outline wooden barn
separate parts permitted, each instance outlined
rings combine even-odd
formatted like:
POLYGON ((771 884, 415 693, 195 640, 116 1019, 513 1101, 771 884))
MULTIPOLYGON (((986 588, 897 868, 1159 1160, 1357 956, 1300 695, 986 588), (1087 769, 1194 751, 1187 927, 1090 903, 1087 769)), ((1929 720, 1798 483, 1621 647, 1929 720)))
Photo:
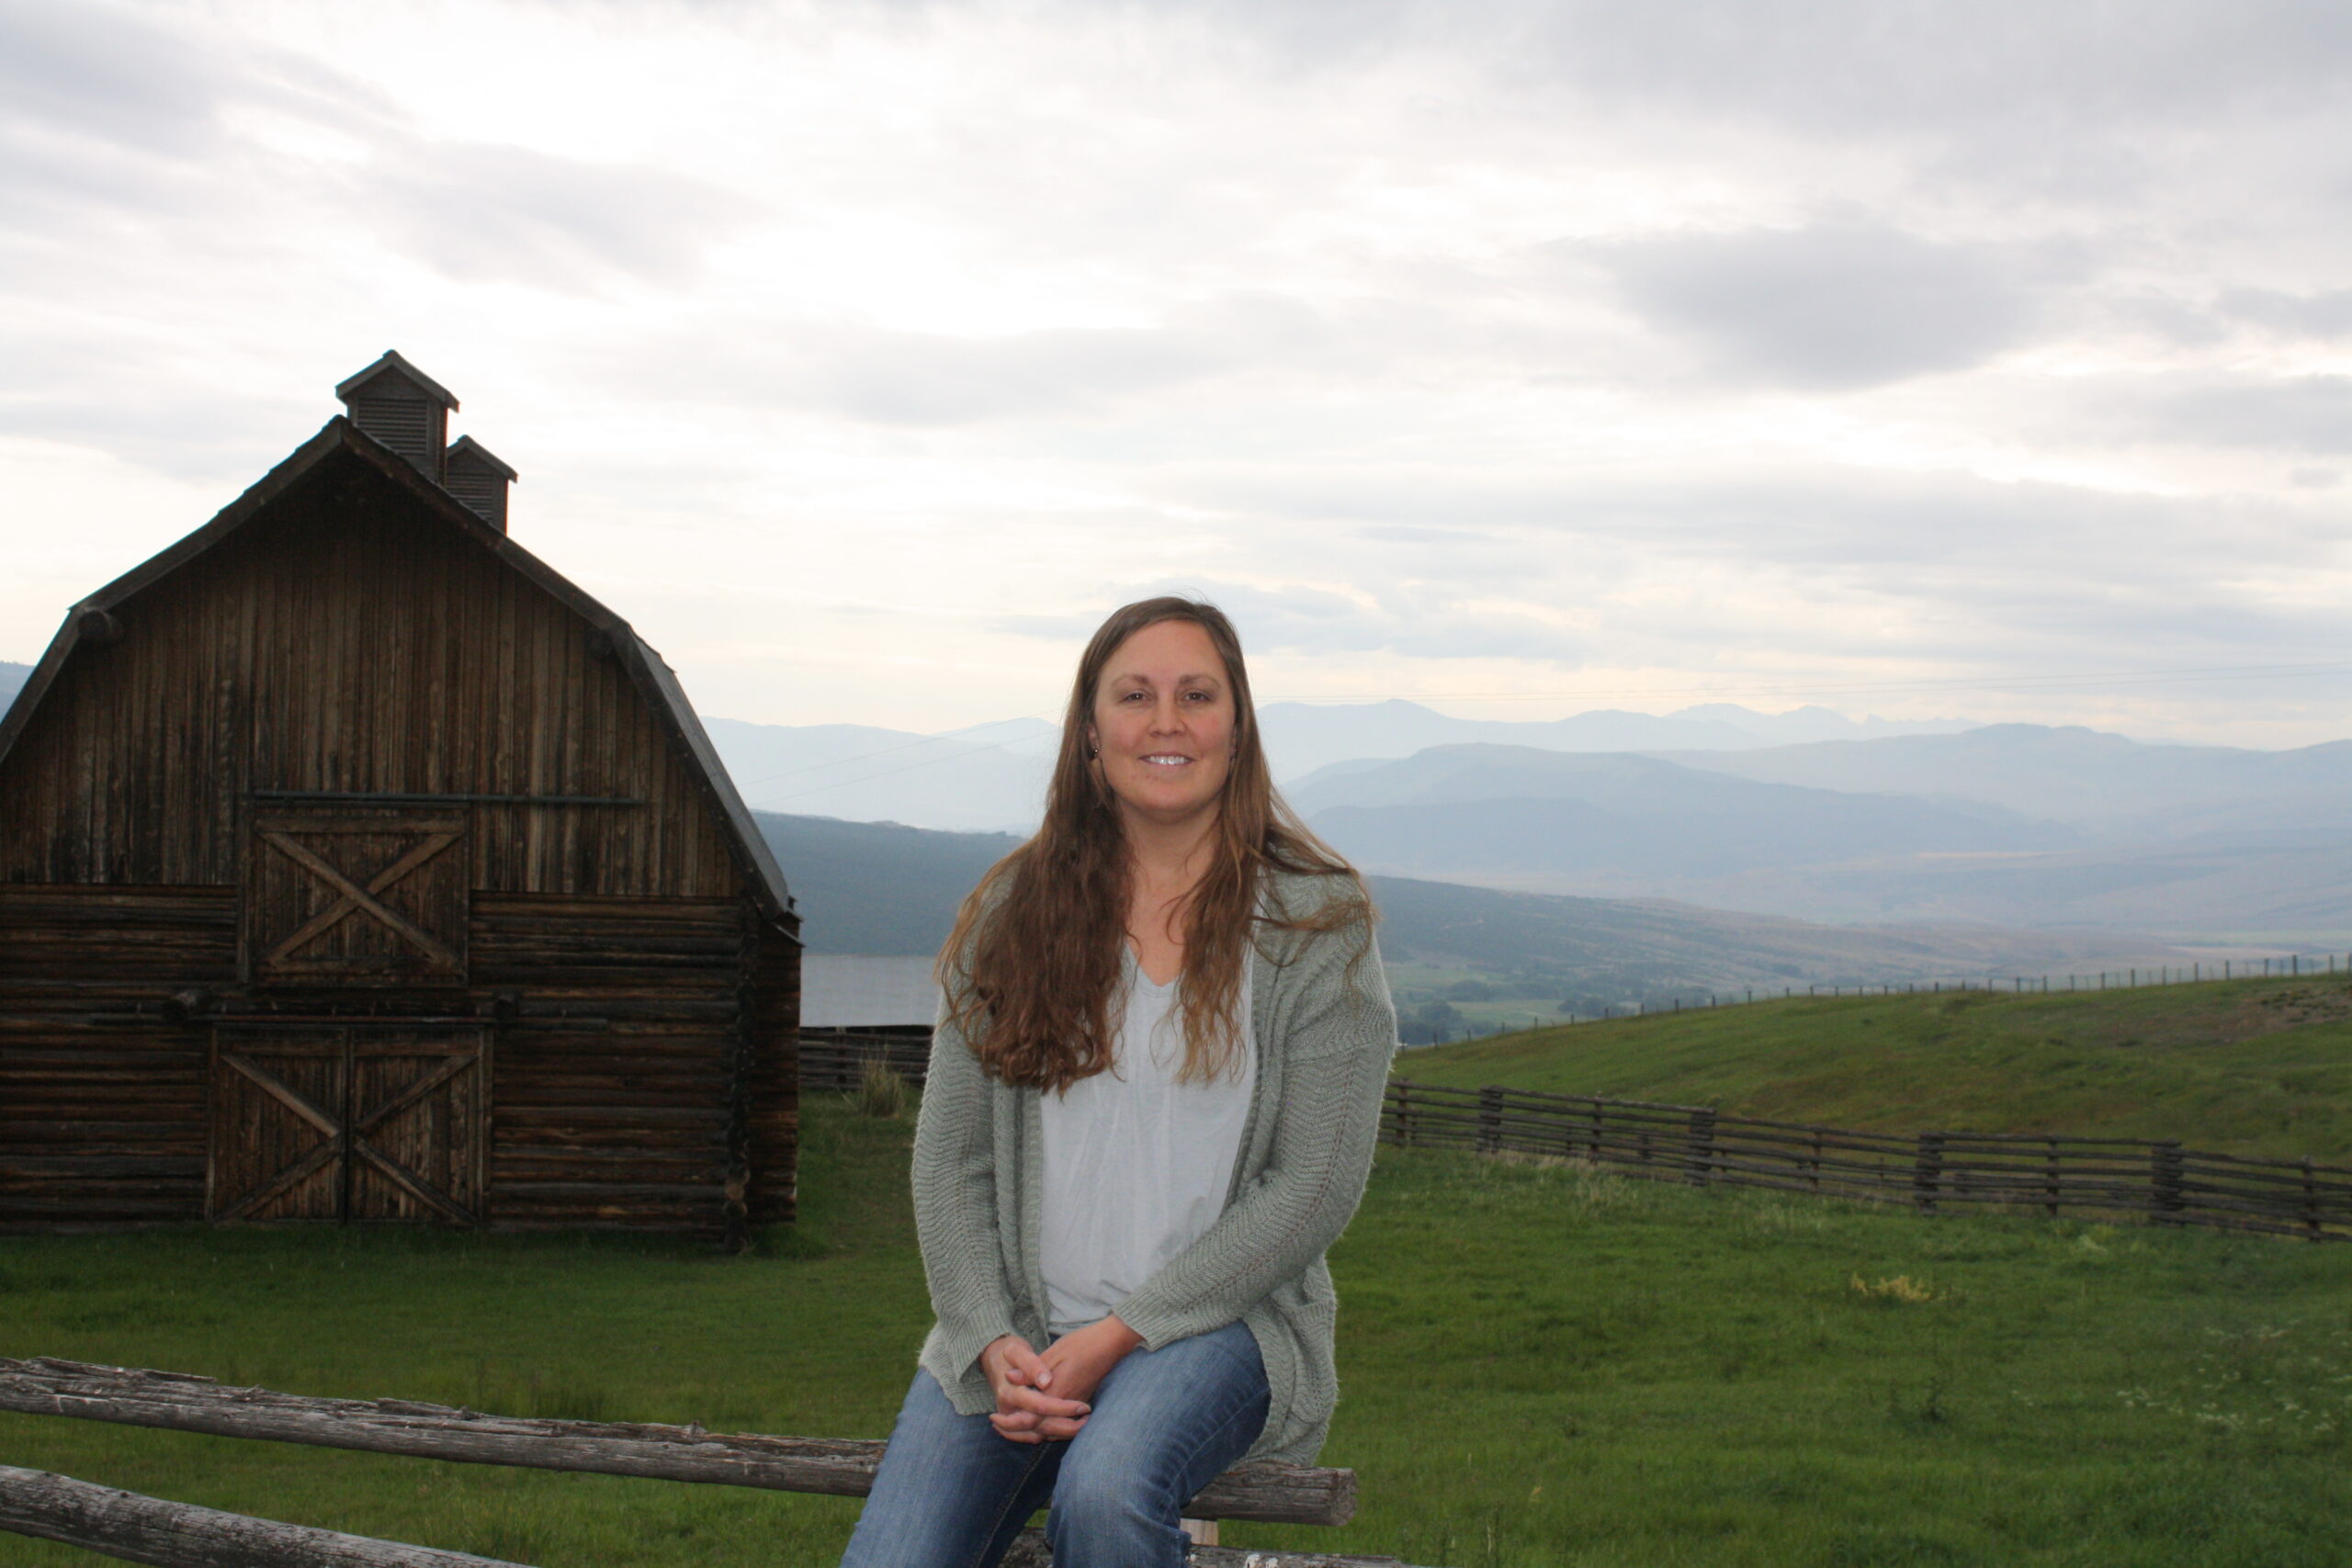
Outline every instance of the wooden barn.
POLYGON ((445 442, 455 398, 392 353, 336 389, 348 409, 205 526, 74 606, 0 728, 0 1227, 54 1227, 172 1221, 429 1222, 469 1226, 619 1226, 695 1234, 727 1246, 794 1212, 799 942, 786 883, 670 670, 624 621, 505 536, 507 468, 469 438, 445 442))

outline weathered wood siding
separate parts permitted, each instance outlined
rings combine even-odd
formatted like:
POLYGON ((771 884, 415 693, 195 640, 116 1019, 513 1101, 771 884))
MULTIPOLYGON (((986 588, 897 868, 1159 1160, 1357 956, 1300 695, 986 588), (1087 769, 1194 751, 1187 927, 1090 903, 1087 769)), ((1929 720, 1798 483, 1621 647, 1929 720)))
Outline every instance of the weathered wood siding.
POLYGON ((206 1077, 209 1032, 166 1022, 155 1007, 158 998, 202 978, 229 979, 235 965, 237 894, 233 888, 0 887, 0 1224, 100 1223, 137 1220, 201 1219, 207 1148, 206 1077), (148 1005, 143 1018, 127 1011, 134 994, 148 1005))
POLYGON ((693 759, 585 616, 348 453, 314 467, 227 538, 113 606, 118 639, 75 649, 0 766, 0 1225, 194 1220, 226 1213, 208 1177, 259 1200, 245 1217, 442 1217, 478 1212, 492 1225, 623 1224, 728 1238, 793 1213, 797 942, 752 883, 693 759), (374 1166, 346 1149, 340 1176, 320 1165, 276 1193, 267 1187, 413 1084, 419 1090, 381 1118, 374 1166))
POLYGON ((618 662, 594 651, 595 636, 580 616, 349 458, 323 463, 231 538, 153 584, 117 611, 120 640, 79 649, 0 770, 0 882, 234 886, 243 878, 253 791, 301 791, 637 799, 636 807, 478 805, 473 812, 469 886, 516 892, 733 897, 741 875, 689 769, 618 662))
MULTIPOLYGON (((496 1227, 624 1224, 721 1235, 731 1201, 752 1224, 791 1218, 797 1123, 790 1050, 797 998, 789 940, 767 926, 752 979, 763 998, 749 1032, 750 1097, 732 1092, 742 1036, 736 1013, 747 929, 763 929, 741 899, 566 898, 478 894, 469 927, 473 975, 463 994, 369 994, 387 1030, 417 1014, 480 1019, 493 1037, 486 1219, 496 1227), (501 994, 520 998, 511 1016, 502 1015, 501 994)), ((0 886, 0 1224, 205 1218, 209 1058, 218 1034, 278 1026, 266 1010, 168 1021, 158 1006, 177 988, 233 986, 237 964, 235 890, 0 886)), ((299 1016, 310 998, 288 998, 282 1016, 299 1016)), ((351 1013, 336 1026, 368 1028, 368 1015, 351 1013)))
POLYGON ((529 1010, 501 1032, 491 1187, 494 1223, 503 1225, 613 1224, 696 1229, 720 1228, 730 1158, 731 1076, 744 910, 738 900, 498 897, 477 896, 472 932, 476 982, 487 998, 504 987, 525 988, 529 1010))
POLYGON ((774 924, 763 924, 757 934, 753 979, 754 1001, 747 1103, 750 1112, 749 1145, 752 1179, 747 1205, 748 1223, 760 1224, 792 1219, 795 1215, 798 1104, 799 945, 774 924))

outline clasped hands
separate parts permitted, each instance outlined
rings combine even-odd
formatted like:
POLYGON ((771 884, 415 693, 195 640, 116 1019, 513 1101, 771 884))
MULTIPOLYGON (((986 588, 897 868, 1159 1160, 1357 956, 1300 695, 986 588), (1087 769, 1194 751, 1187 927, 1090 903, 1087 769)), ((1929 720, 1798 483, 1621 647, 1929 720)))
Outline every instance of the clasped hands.
POLYGON ((982 1350, 978 1361, 995 1393, 998 1408, 989 1417, 995 1430, 1008 1440, 1026 1443, 1066 1440, 1077 1435, 1091 1410, 1090 1402, 1102 1381, 1122 1359, 1143 1341, 1114 1314, 1064 1336, 1039 1353, 1015 1334, 1000 1337, 982 1350))

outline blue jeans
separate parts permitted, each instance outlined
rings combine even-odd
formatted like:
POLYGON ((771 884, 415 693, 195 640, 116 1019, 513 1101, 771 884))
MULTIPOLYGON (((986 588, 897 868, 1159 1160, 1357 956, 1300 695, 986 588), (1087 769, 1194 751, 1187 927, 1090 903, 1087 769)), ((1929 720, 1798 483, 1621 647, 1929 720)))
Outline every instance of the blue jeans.
POLYGON ((1178 1522, 1183 1503, 1247 1452, 1263 1427, 1270 1404, 1269 1383, 1252 1335, 1238 1321, 1222 1329, 1125 1357, 1104 1378, 1079 1435, 1067 1441, 1021 1445, 998 1436, 986 1416, 959 1416, 931 1373, 919 1368, 893 1430, 875 1483, 842 1561, 842 1568, 993 1568, 1036 1507, 1051 1506, 1046 1529, 1057 1568, 1182 1568, 1187 1542, 1178 1522))

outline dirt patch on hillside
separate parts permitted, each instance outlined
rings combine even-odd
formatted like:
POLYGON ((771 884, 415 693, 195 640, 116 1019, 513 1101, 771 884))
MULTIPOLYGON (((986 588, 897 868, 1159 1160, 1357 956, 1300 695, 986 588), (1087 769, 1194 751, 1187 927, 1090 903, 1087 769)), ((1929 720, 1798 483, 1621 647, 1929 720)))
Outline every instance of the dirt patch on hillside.
POLYGON ((2335 978, 2282 985, 2234 998, 2225 1004, 2184 1011, 2162 1018, 2119 1020, 2103 1031, 2103 1043, 2120 1047, 2231 1044, 2309 1025, 2352 1021, 2352 982, 2335 978))
POLYGON ((2245 998, 2222 1017, 2222 1038, 2231 1043, 2312 1023, 2352 1020, 2352 985, 2336 981, 2294 986, 2245 998))

